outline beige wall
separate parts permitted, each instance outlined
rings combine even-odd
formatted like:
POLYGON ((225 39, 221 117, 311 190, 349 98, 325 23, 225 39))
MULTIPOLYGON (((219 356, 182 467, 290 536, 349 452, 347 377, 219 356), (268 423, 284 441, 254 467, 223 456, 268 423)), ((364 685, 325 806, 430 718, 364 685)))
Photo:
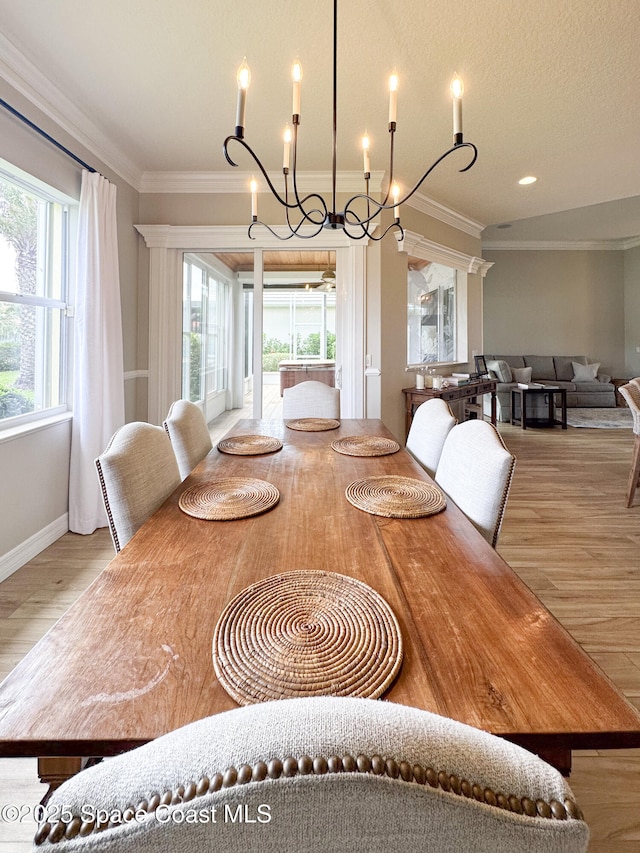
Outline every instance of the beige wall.
POLYGON ((487 274, 484 284, 484 351, 491 354, 530 354, 587 355, 590 360, 601 362, 602 371, 617 377, 626 376, 624 303, 625 299, 624 268, 624 253, 620 251, 496 251, 486 250, 482 257, 495 263, 487 274))
POLYGON ((404 419, 404 398, 401 390, 413 384, 413 374, 409 375, 405 371, 407 361, 407 254, 398 252, 395 237, 382 242, 380 260, 380 327, 379 331, 381 358, 381 409, 379 415, 398 441, 404 443, 405 436, 404 419))
POLYGON ((626 378, 640 377, 640 329, 640 246, 624 252, 624 336, 625 342, 626 378))

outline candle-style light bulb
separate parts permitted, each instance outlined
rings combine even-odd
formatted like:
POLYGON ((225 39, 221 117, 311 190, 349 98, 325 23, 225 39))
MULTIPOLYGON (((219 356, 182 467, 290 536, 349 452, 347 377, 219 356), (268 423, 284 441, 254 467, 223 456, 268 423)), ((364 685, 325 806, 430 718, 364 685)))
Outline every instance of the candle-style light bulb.
POLYGON ((257 219, 257 181, 253 177, 250 182, 251 200, 251 205, 252 219, 257 219))
POLYGON ((293 115, 300 115, 300 99, 301 81, 303 76, 301 63, 297 57, 292 66, 293 94, 293 106, 292 111, 293 115))
POLYGON ((450 89, 453 105, 453 129, 454 141, 456 144, 462 141, 462 98, 464 91, 464 85, 462 79, 455 73, 450 85, 450 89))
POLYGON ((391 193, 394 203, 394 217, 397 221, 400 215, 400 207, 398 201, 400 194, 400 189, 397 183, 394 182, 391 189, 391 193))
MULTIPOLYGON (((245 57, 242 63, 239 67, 237 73, 238 95, 237 103, 236 128, 244 128, 245 124, 246 108, 247 91, 249 87, 251 79, 251 73, 245 57)), ((237 134, 242 136, 242 133, 237 134)))
POLYGON ((366 130, 362 140, 363 159, 364 171, 365 175, 370 174, 370 157, 369 153, 370 145, 370 141, 366 130))
POLYGON ((283 134, 284 147, 283 154, 283 169, 289 169, 290 161, 290 146, 292 138, 292 133, 291 128, 288 123, 285 127, 283 134))
POLYGON ((389 101, 389 123, 395 123, 397 119, 397 93, 399 81, 397 72, 394 70, 390 76, 389 81, 389 92, 390 96, 389 101))

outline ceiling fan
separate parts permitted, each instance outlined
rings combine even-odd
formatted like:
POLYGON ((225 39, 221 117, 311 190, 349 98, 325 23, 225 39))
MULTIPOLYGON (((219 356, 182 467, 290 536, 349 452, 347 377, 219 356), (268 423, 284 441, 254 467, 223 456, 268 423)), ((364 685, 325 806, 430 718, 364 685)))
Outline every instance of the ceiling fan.
POLYGON ((322 283, 314 289, 325 292, 328 292, 335 289, 336 275, 334 270, 328 268, 322 273, 321 278, 322 283))

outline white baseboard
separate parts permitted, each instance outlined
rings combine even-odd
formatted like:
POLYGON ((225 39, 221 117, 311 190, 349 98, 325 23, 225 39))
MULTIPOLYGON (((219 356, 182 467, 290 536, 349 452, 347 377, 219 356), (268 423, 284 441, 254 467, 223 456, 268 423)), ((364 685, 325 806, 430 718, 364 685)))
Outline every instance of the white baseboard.
POLYGON ((54 521, 0 558, 0 582, 4 580, 58 539, 69 530, 68 521, 68 513, 66 513, 54 521))

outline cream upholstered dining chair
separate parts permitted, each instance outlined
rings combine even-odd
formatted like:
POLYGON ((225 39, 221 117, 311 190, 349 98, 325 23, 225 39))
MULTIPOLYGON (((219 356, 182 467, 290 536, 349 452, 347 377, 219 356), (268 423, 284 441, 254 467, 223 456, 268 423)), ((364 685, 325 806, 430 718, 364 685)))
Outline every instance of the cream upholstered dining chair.
POLYGON ((138 529, 155 511, 181 482, 179 470, 170 440, 162 427, 140 422, 133 422, 123 426, 114 434, 105 450, 95 461, 112 538, 116 552, 120 551, 138 529))
POLYGON ((456 425, 457 421, 446 401, 439 398, 433 398, 424 402, 417 408, 412 421, 406 443, 406 448, 411 454, 425 469, 430 476, 434 477, 445 440, 451 429, 456 425))
POLYGON ((212 448, 212 442, 205 418, 200 408, 192 402, 187 400, 177 400, 171 406, 163 425, 171 441, 177 460, 181 477, 183 481, 193 469, 209 452, 212 448))
POLYGON ((308 380, 283 390, 283 419, 306 418, 321 418, 340 419, 340 393, 339 389, 329 386, 324 383, 314 380, 308 380))
POLYGON ((633 417, 634 448, 630 473, 628 482, 627 497, 627 507, 632 507, 636 491, 640 484, 640 382, 634 379, 625 385, 619 387, 618 389, 624 398, 632 413, 633 417))
POLYGON ((90 853, 245 853, 249 850, 330 853, 346 850, 441 853, 445 851, 488 853, 585 853, 590 833, 568 784, 559 772, 534 755, 498 737, 426 711, 370 699, 317 697, 279 700, 247 706, 205 718, 79 773, 54 791, 43 813, 65 815, 59 823, 39 825, 32 850, 90 853))
POLYGON ((435 477, 435 481, 464 513, 490 544, 496 547, 515 465, 515 457, 508 451, 495 427, 481 420, 470 420, 457 425, 449 433, 445 441, 435 477))

